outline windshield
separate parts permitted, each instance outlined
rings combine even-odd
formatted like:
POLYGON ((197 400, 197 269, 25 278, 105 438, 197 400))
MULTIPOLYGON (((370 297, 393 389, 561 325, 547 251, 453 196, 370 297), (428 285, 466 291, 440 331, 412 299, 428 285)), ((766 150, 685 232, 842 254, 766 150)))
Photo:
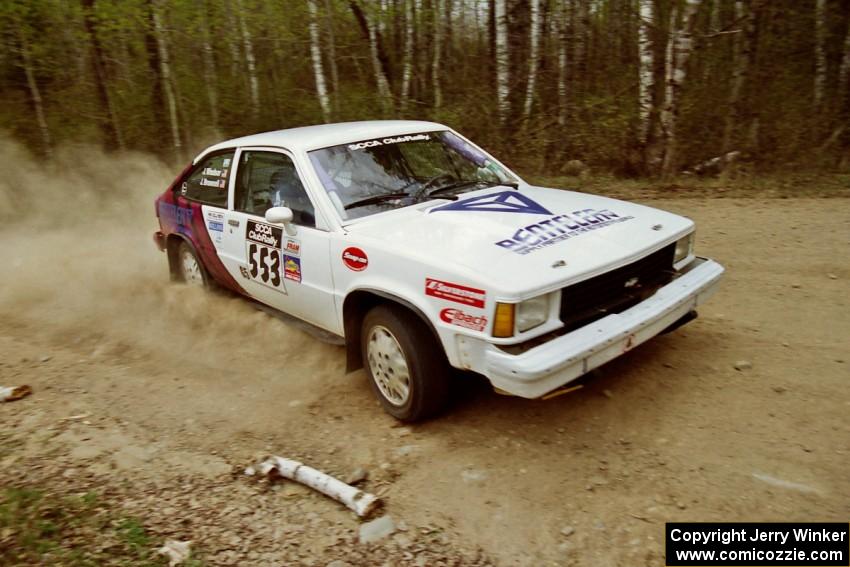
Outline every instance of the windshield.
POLYGON ((351 219, 406 206, 432 198, 454 199, 459 192, 478 189, 483 186, 517 182, 513 177, 481 151, 449 131, 439 131, 379 138, 335 146, 309 152, 310 158, 324 187, 343 219, 351 219))

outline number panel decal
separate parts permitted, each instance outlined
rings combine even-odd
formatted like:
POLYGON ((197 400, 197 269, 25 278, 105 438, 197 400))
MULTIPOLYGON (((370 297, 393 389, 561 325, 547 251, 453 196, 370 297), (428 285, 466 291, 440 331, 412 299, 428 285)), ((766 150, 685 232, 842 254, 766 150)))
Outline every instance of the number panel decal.
POLYGON ((246 226, 246 241, 248 268, 245 273, 256 282, 286 294, 284 282, 282 254, 281 246, 282 242, 282 228, 249 220, 246 226))

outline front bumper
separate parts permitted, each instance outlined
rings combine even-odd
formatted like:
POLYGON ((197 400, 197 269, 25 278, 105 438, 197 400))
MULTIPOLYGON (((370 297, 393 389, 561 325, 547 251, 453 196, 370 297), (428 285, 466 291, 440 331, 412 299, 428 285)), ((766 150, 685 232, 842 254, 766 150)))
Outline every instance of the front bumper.
POLYGON ((463 340, 459 346, 462 355, 472 368, 488 377, 494 387, 511 394, 527 398, 538 398, 554 390, 626 352, 655 336, 703 303, 716 289, 724 270, 721 265, 709 259, 697 258, 684 271, 681 276, 660 289, 651 297, 621 313, 609 315, 590 324, 519 354, 513 355, 491 344, 482 342, 474 344, 463 340))

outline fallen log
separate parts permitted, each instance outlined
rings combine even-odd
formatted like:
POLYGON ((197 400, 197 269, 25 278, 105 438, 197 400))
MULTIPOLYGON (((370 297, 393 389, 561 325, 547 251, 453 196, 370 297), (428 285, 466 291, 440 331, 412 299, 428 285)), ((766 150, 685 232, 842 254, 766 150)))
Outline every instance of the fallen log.
MULTIPOLYGON (((360 517, 367 517, 380 506, 381 502, 378 497, 347 484, 323 472, 291 459, 273 456, 256 466, 256 471, 265 476, 276 475, 301 483, 344 504, 360 517)), ((245 473, 252 474, 252 469, 249 468, 245 473)))

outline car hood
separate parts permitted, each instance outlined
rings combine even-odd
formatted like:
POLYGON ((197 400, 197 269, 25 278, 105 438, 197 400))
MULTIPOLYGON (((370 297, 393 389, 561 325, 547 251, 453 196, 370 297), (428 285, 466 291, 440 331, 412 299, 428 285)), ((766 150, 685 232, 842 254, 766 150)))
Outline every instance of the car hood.
POLYGON ((518 190, 502 186, 464 194, 456 201, 431 202, 366 218, 345 227, 351 236, 366 245, 373 244, 387 247, 431 265, 441 273, 454 273, 469 283, 477 282, 505 298, 521 298, 548 291, 618 267, 645 255, 686 234, 693 228, 693 222, 683 217, 642 205, 578 192, 522 185, 518 190))

